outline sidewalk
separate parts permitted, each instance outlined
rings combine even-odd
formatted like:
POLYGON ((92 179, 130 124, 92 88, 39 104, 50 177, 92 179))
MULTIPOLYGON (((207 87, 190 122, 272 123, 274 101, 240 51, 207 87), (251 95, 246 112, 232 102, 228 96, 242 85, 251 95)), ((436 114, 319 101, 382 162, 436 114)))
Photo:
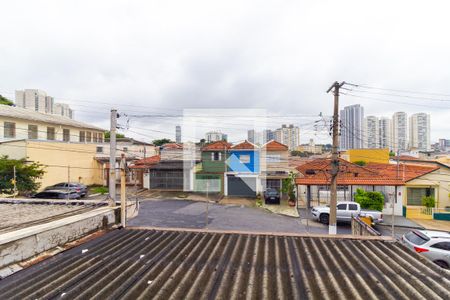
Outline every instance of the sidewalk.
POLYGON ((432 230, 445 231, 450 232, 450 221, 432 220, 426 220, 418 219, 414 219, 414 223, 415 222, 426 229, 432 230))
MULTIPOLYGON (((416 220, 414 220, 408 219, 402 216, 394 216, 394 226, 397 227, 401 227, 419 229, 424 229, 424 227, 417 223, 416 224, 416 220)), ((378 224, 376 225, 385 226, 392 226, 392 216, 390 215, 385 215, 384 213, 383 218, 383 223, 378 224)))

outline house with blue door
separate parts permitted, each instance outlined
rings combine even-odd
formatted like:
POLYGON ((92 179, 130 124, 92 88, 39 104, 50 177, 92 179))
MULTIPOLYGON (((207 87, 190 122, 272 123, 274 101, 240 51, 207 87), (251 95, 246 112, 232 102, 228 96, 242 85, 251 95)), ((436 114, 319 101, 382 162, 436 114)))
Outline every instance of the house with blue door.
POLYGON ((247 141, 229 147, 226 163, 227 167, 226 168, 224 187, 224 192, 225 196, 255 197, 257 193, 261 191, 261 184, 259 179, 260 171, 260 151, 259 147, 247 141))

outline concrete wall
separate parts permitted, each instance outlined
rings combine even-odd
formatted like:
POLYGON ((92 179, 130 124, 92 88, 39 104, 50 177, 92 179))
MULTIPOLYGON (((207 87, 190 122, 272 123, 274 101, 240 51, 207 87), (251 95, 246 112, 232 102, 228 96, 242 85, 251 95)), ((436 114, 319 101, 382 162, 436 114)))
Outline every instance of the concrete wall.
POLYGON ((114 224, 116 220, 114 209, 110 208, 100 208, 93 211, 51 222, 22 229, 0 235, 0 268, 25 260, 53 248, 78 239, 83 236, 99 229, 106 225, 114 224))

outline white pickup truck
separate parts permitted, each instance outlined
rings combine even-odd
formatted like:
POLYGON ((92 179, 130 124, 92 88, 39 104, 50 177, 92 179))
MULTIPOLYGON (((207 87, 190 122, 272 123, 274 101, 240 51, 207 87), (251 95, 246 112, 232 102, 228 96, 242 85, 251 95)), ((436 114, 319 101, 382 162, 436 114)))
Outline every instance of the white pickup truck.
MULTIPOLYGON (((359 203, 347 201, 345 202, 338 202, 336 215, 337 221, 351 221, 352 216, 371 217, 373 223, 379 223, 383 221, 383 216, 381 212, 373 210, 361 210, 359 203)), ((329 221, 330 209, 329 205, 325 206, 312 207, 311 211, 313 218, 324 224, 328 224, 329 221)))

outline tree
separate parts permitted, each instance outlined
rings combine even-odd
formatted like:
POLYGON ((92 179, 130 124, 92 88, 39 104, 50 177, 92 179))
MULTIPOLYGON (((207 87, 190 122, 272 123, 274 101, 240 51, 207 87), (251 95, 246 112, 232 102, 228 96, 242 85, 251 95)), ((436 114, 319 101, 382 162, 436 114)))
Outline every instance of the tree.
MULTIPOLYGON (((107 139, 110 139, 110 131, 105 131, 104 134, 105 141, 107 139)), ((120 133, 116 133, 116 138, 125 138, 125 135, 120 133)))
POLYGON ((19 193, 24 194, 34 192, 40 187, 40 183, 36 181, 42 178, 45 172, 42 165, 38 163, 33 162, 27 164, 26 159, 9 159, 8 156, 0 156, 0 190, 5 191, 12 193, 14 190, 14 186, 13 182, 14 176, 14 165, 16 170, 16 183, 19 193))
POLYGON ((162 139, 157 139, 152 141, 152 143, 156 146, 162 146, 163 144, 170 143, 174 142, 169 139, 165 138, 162 139))
POLYGON ((396 155, 394 151, 390 150, 389 155, 390 157, 394 157, 396 155))
POLYGON ((357 161, 355 161, 354 164, 361 166, 365 166, 367 163, 365 161, 361 160, 357 161))
POLYGON ((12 101, 1 95, 0 96, 0 104, 5 105, 13 106, 15 104, 12 101))
POLYGON ((360 204, 361 208, 364 209, 370 209, 375 210, 382 211, 384 203, 384 197, 382 193, 381 192, 373 191, 367 192, 362 189, 357 188, 355 195, 355 201, 360 204))
POLYGON ((428 208, 434 208, 435 206, 435 198, 432 196, 423 196, 421 200, 423 206, 427 207, 428 208))

